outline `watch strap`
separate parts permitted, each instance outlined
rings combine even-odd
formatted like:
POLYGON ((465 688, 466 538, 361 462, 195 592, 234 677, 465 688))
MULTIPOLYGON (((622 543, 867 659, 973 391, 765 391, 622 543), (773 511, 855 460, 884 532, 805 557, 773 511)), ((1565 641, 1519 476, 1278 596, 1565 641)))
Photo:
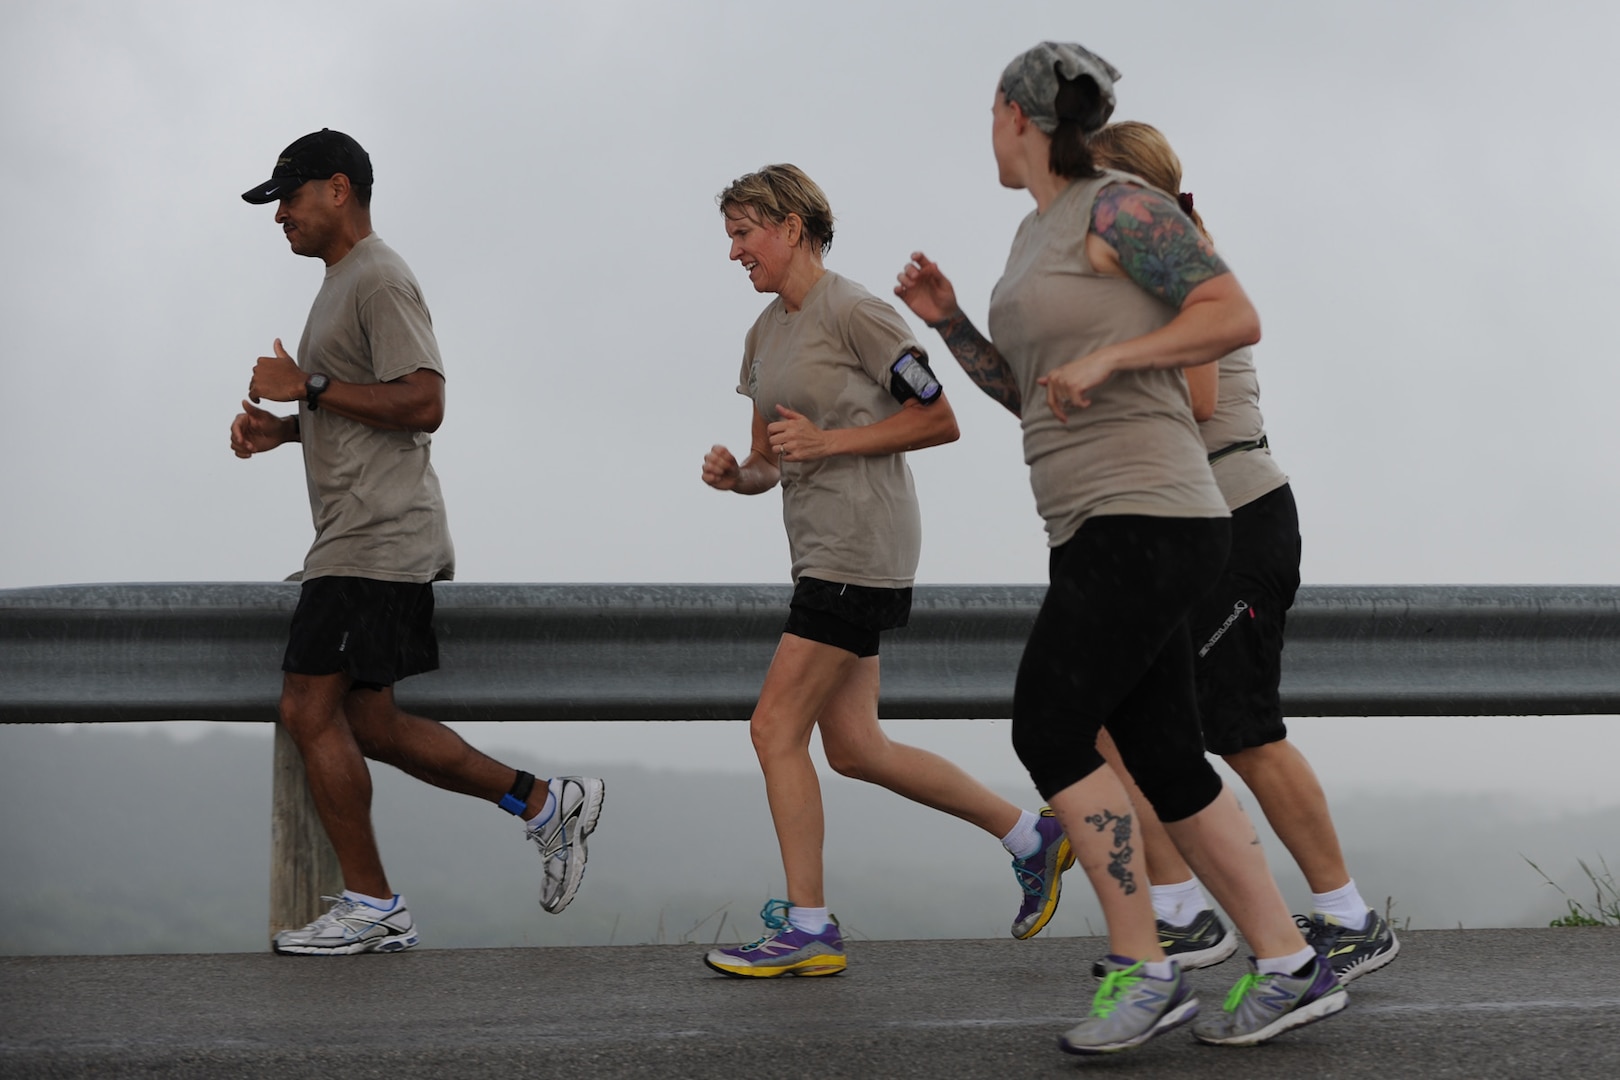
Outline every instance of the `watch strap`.
POLYGON ((329 378, 321 373, 313 373, 306 382, 306 403, 312 411, 318 409, 318 398, 329 386, 329 378))

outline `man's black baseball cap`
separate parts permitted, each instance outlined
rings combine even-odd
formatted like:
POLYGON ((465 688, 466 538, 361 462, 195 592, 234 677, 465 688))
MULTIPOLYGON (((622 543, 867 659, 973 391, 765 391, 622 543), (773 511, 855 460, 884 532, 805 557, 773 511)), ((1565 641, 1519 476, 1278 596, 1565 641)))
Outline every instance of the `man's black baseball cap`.
POLYGON ((242 199, 251 204, 263 204, 280 200, 307 180, 324 179, 340 173, 346 175, 354 186, 373 184, 373 174, 369 154, 351 137, 341 132, 324 129, 301 137, 286 148, 278 158, 270 179, 243 194, 242 199))

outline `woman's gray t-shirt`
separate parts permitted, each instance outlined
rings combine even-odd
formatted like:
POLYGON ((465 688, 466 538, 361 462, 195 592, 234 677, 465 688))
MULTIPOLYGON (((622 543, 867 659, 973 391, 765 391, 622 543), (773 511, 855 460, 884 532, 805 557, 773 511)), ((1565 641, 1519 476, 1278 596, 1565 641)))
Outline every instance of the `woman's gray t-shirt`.
POLYGON ((1052 547, 1066 543, 1092 515, 1137 515, 1186 518, 1228 516, 1192 414, 1186 380, 1179 370, 1120 371, 1089 393, 1090 407, 1070 409, 1065 424, 1048 407, 1046 390, 1036 379, 1107 344, 1142 336, 1171 322, 1177 310, 1128 279, 1095 271, 1085 251, 1096 194, 1110 182, 1140 183, 1126 174, 1105 173, 1097 178, 1071 182, 1044 212, 1031 212, 1018 228, 1003 275, 993 290, 989 311, 990 338, 1011 369, 1022 396, 1021 420, 1032 489, 1052 547))
MULTIPOLYGON (((1219 359, 1216 409, 1210 419, 1198 425, 1207 453, 1213 455, 1229 447, 1257 442, 1265 437, 1264 421, 1259 406, 1260 391, 1252 352, 1247 346, 1219 359)), ((1212 463, 1213 474, 1230 510, 1235 510, 1281 487, 1289 481, 1287 476, 1273 458, 1267 446, 1240 452, 1226 453, 1212 463)))
MULTIPOLYGON (((893 363, 905 352, 925 353, 895 309, 852 281, 829 271, 812 287, 799 311, 789 312, 779 296, 766 308, 746 336, 737 392, 749 397, 767 424, 782 419, 775 406, 780 404, 800 413, 821 429, 838 429, 869 425, 894 415, 902 407, 889 391, 893 363)), ((912 585, 920 553, 920 516, 913 481, 903 453, 870 456, 842 455, 809 462, 780 461, 784 521, 790 545, 793 581, 803 576, 870 587, 904 588, 912 585)))

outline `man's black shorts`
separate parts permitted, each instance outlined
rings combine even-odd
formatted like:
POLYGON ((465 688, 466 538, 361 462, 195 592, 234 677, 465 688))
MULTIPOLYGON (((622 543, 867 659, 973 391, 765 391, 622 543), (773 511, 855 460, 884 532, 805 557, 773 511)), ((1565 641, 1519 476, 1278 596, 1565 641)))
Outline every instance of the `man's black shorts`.
POLYGON ((1285 485, 1232 512, 1232 543, 1228 562, 1217 583, 1194 608, 1188 619, 1194 646, 1199 712, 1207 750, 1223 756, 1280 740, 1287 736, 1279 693, 1286 613, 1293 604, 1298 587, 1301 547, 1297 511, 1290 487, 1285 485))
POLYGON ((846 650, 861 658, 878 655, 880 631, 903 627, 908 621, 912 598, 912 588, 879 588, 834 582, 800 576, 794 591, 784 632, 846 650))
POLYGON ((438 647, 432 624, 434 605, 432 585, 338 576, 322 576, 303 583, 282 666, 284 672, 312 675, 347 674, 357 686, 376 688, 390 686, 408 676, 438 669, 438 647))

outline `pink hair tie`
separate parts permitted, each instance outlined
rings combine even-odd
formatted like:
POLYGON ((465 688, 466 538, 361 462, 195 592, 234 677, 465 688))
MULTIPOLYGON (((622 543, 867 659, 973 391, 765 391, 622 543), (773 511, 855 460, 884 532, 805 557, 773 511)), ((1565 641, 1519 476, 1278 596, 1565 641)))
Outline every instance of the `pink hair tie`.
POLYGON ((1179 205, 1183 212, 1190 216, 1193 212, 1194 206, 1194 197, 1192 193, 1188 192, 1181 192, 1176 197, 1179 205))

